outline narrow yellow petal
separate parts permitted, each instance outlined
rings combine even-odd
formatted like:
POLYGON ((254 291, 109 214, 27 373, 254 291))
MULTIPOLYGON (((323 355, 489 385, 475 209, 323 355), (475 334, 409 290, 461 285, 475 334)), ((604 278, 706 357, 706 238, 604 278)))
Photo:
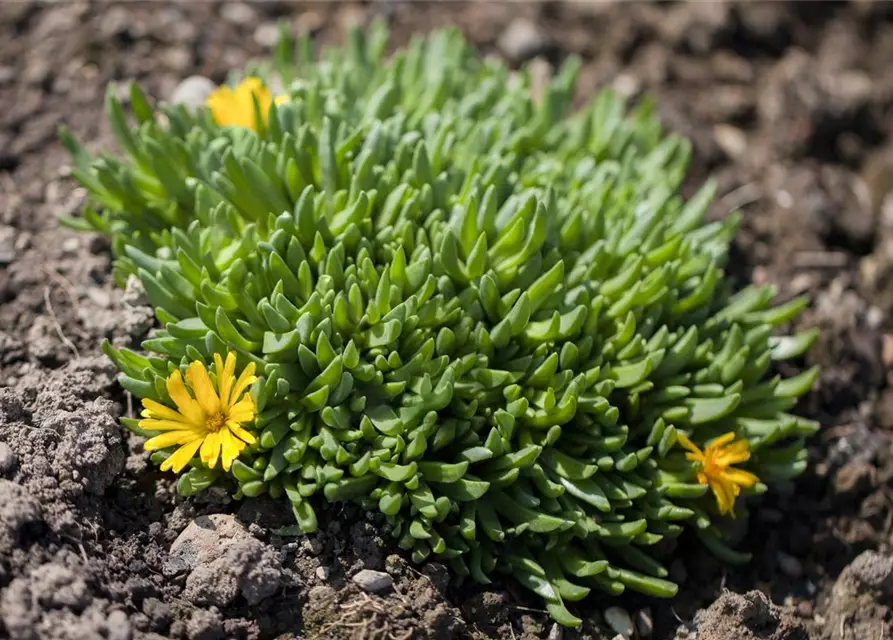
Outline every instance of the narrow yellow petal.
POLYGON ((187 380, 195 395, 196 400, 204 412, 206 416, 212 416, 220 412, 220 402, 209 375, 205 367, 202 363, 195 361, 188 366, 186 375, 187 380))
POLYGON ((176 473, 179 473, 192 459, 202 443, 202 439, 199 438, 187 443, 182 446, 172 455, 164 461, 160 467, 162 471, 172 470, 176 473))
POLYGON ((230 398, 231 405, 239 400, 241 395, 250 385, 254 383, 257 379, 254 375, 255 369, 255 363, 251 362, 246 367, 241 373, 232 390, 230 398))
POLYGON ((717 479, 711 478, 709 484, 710 488, 716 499, 719 512, 721 515, 725 515, 733 510, 733 500, 730 500, 723 483, 717 479))
POLYGON ((146 451, 152 451, 166 448, 175 445, 181 445, 189 442, 196 438, 195 432, 186 430, 179 431, 169 431, 154 437, 145 442, 144 447, 146 451))
POLYGON ((214 369, 217 379, 217 387, 218 397, 220 398, 221 406, 221 410, 225 410, 226 406, 221 390, 221 386, 223 373, 223 361, 221 357, 218 353, 214 353, 213 357, 214 359, 214 369))
POLYGON ((709 448, 713 449, 721 447, 735 440, 735 432, 728 432, 715 439, 708 444, 709 448))
POLYGON ((198 402, 190 396, 179 370, 175 370, 167 380, 166 386, 169 394, 182 415, 193 425, 202 425, 205 421, 205 414, 198 402))
MULTIPOLYGON (((703 453, 685 434, 681 432, 677 432, 677 439, 680 444, 686 449, 692 452, 692 454, 697 455, 699 460, 703 458, 703 453)), ((694 459, 693 457, 688 459, 694 459)))
POLYGON ((723 478, 720 478, 720 484, 725 494, 725 498, 728 510, 727 513, 732 515, 734 518, 734 506, 736 499, 740 492, 740 488, 733 483, 725 481, 723 478))
POLYGON ((148 398, 143 398, 142 403, 145 409, 142 413, 145 417, 161 418, 174 421, 188 422, 187 418, 173 409, 148 398))
POLYGON ((232 399, 231 394, 234 377, 236 362, 236 354, 231 351, 227 354, 225 364, 222 369, 218 366, 217 370, 219 385, 221 406, 223 411, 228 411, 232 404, 232 399))
POLYGON ((759 482, 759 478, 755 474, 739 469, 734 469, 730 468, 723 473, 723 477, 728 481, 747 488, 750 488, 754 486, 759 482))
POLYGON ((221 439, 218 432, 211 432, 205 437, 201 447, 200 455, 202 460, 208 468, 215 468, 221 449, 221 439))
POLYGON ((147 418, 139 421, 138 426, 142 429, 153 431, 188 430, 195 432, 200 436, 202 431, 199 427, 190 423, 168 420, 162 420, 154 418, 147 418))
POLYGON ((714 458, 715 463, 723 467, 727 467, 735 464, 739 464, 750 460, 751 455, 748 451, 743 453, 729 455, 722 453, 715 455, 714 458))
POLYGON ((222 464, 224 471, 229 471, 233 462, 239 455, 246 445, 242 442, 236 439, 226 428, 220 431, 222 444, 222 464))
POLYGON ((256 438, 249 432, 234 422, 227 422, 226 427, 237 437, 249 444, 252 444, 256 442, 256 438))

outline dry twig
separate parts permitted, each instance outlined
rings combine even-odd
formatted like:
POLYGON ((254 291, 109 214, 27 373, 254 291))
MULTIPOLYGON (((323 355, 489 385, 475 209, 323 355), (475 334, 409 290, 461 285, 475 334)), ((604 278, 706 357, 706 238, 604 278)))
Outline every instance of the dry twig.
POLYGON ((52 318, 57 335, 64 344, 72 350, 76 359, 80 359, 81 357, 77 348, 74 344, 64 333, 60 323, 50 300, 50 291, 49 287, 44 287, 44 300, 46 308, 52 318))

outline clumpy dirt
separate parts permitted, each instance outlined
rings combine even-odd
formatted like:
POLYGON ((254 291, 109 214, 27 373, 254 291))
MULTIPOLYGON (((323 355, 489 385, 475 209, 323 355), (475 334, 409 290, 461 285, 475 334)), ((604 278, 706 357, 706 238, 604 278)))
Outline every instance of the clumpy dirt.
POLYGON ((623 606, 643 637, 712 640, 869 640, 893 638, 893 109, 893 4, 866 2, 593 4, 484 2, 424 4, 407 2, 258 4, 30 2, 0 2, 0 637, 19 639, 424 638, 611 638, 601 615, 608 606, 623 606), (805 365, 822 365, 822 379, 798 409, 824 425, 810 443, 810 469, 799 480, 773 488, 747 521, 736 521, 740 547, 755 555, 745 567, 724 567, 683 536, 670 569, 683 588, 676 600, 590 598, 575 609, 586 620, 581 631, 562 631, 513 583, 456 587, 441 565, 413 566, 381 536, 375 522, 351 506, 321 514, 320 532, 303 538, 282 538, 273 532, 290 522, 288 510, 271 501, 236 502, 220 490, 180 499, 168 475, 156 472, 137 440, 116 426, 120 415, 133 415, 133 401, 115 384, 113 367, 99 354, 100 341, 136 346, 153 326, 153 314, 136 295, 113 288, 108 242, 61 228, 57 218, 79 212, 85 195, 70 178, 56 129, 63 122, 94 150, 111 144, 101 105, 108 84, 123 98, 125 83, 135 78, 151 95, 169 99, 182 79, 200 73, 217 82, 271 45, 276 19, 284 18, 322 43, 342 40, 345 26, 380 16, 390 21, 396 45, 437 26, 458 24, 485 55, 502 56, 515 66, 538 56, 545 70, 572 54, 582 57, 579 102, 606 85, 627 96, 653 95, 666 126, 691 138, 694 148, 691 190, 712 175, 720 187, 714 215, 738 208, 743 218, 730 271, 738 280, 775 283, 783 299, 805 292, 812 302, 796 326, 823 330, 805 365))

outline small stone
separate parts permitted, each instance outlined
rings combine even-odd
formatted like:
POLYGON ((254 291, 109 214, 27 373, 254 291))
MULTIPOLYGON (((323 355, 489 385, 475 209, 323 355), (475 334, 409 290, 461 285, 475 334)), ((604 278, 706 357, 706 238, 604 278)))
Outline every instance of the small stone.
POLYGON ((603 615, 606 622, 612 630, 627 640, 632 637, 634 630, 633 622, 629 614, 623 608, 614 606, 605 610, 603 615))
POLYGON ((87 297, 100 308, 107 309, 111 307, 111 296, 109 292, 104 289, 97 287, 92 287, 87 289, 87 297))
POLYGON ((884 315, 882 310, 877 307, 872 305, 868 309, 866 312, 866 323, 868 327, 875 330, 879 329, 884 320, 884 315))
POLYGON ((875 469, 871 464, 858 458, 846 464, 838 470, 833 479, 833 487, 836 494, 846 499, 866 494, 871 488, 874 483, 875 469))
POLYGON ((786 553, 779 551, 776 555, 779 568, 789 577, 796 579, 801 577, 803 573, 802 563, 795 557, 786 553))
POLYGON ((4 266, 10 264, 14 261, 16 256, 15 243, 15 237, 16 233, 14 227, 2 225, 0 228, 0 266, 4 266))
POLYGON ((725 124, 718 124, 714 126, 714 138, 717 144, 720 148, 729 158, 734 159, 742 157, 747 152, 747 143, 746 136, 740 128, 725 124))
POLYGON ((221 17, 226 21, 235 25, 239 25, 251 23, 255 18, 256 14, 254 9, 249 5, 245 3, 225 3, 221 10, 221 17))
POLYGON ((81 243, 80 238, 67 238, 62 241, 62 253, 66 253, 70 255, 76 254, 79 247, 80 249, 81 243))
POLYGON ((322 543, 316 538, 308 539, 308 545, 310 553, 314 555, 318 555, 322 552, 324 548, 322 543))
POLYGON ((125 289, 121 299, 123 303, 131 307, 138 307, 147 306, 149 302, 146 292, 140 280, 136 275, 130 274, 126 282, 125 289))
POLYGON ((4 85, 10 83, 16 76, 16 71, 14 67, 7 65, 0 65, 0 85, 4 85))
POLYGON ((31 247, 31 234, 26 231, 21 231, 15 241, 15 245, 14 246, 16 254, 19 255, 23 253, 31 247))
POLYGON ((185 71, 191 67, 193 63, 193 57, 191 52, 186 46, 177 46, 165 50, 160 56, 162 64, 166 67, 174 71, 179 72, 185 71))
POLYGON ((298 34, 312 34, 320 30, 323 26, 325 22, 324 18, 318 13, 314 11, 306 11, 300 14, 295 21, 295 29, 298 34))
POLYGON ((278 39, 278 28, 276 24, 271 22, 259 24, 254 33, 254 41, 260 46, 266 48, 272 48, 276 43, 278 39))
MULTIPOLYGON (((102 15, 102 19, 99 25, 99 32, 107 38, 109 38, 127 33, 132 22, 132 17, 128 11, 123 7, 111 7, 104 11, 102 15)), ((71 25, 72 27, 77 25, 71 25)))
POLYGON ((389 574, 374 570, 364 569, 353 576, 352 581, 365 591, 372 593, 377 593, 389 589, 393 583, 393 579, 389 574))
POLYGON ((330 571, 329 567, 324 566, 316 567, 315 574, 319 580, 324 581, 328 580, 331 571, 330 571))
POLYGON ((3 442, 0 442, 0 474, 4 474, 10 471, 14 468, 16 461, 15 454, 7 444, 3 442))
POLYGON ((548 636, 548 640, 562 640, 563 636, 563 630, 561 626, 556 623, 553 623, 548 636))
POLYGON ((172 94, 170 101, 175 104, 182 104, 188 108, 198 108, 204 106, 208 96, 218 87, 215 83, 206 77, 196 75, 188 77, 179 83, 172 94))
POLYGON ((511 61, 515 63, 520 63, 535 57, 540 54, 545 52, 549 45, 549 40, 536 23, 526 19, 519 18, 512 21, 506 28, 499 37, 497 45, 501 52, 511 61))
POLYGON ((613 90, 619 95, 624 98, 630 98, 637 94, 641 89, 641 80, 635 75, 628 73, 621 73, 616 76, 612 83, 613 90))
POLYGON ((890 366, 893 362, 893 334, 885 333, 883 337, 882 354, 882 359, 885 365, 890 366))
POLYGON ((638 633, 642 638, 646 638, 652 636, 654 625, 652 615, 650 608, 645 608, 638 611, 635 616, 635 626, 638 633))
POLYGON ((731 6, 726 3, 701 3, 696 6, 691 4, 681 3, 673 10, 666 14, 659 24, 659 28, 663 35, 674 48, 687 49, 700 55, 714 50, 723 39, 724 34, 730 30, 733 18, 731 6))
POLYGON ((109 640, 130 640, 132 636, 132 632, 130 622, 126 613, 121 610, 115 610, 109 613, 106 624, 108 629, 107 636, 109 640))
POLYGON ((366 23, 367 17, 366 9, 362 6, 350 5, 346 4, 336 15, 336 27, 344 31, 348 31, 352 28, 357 27, 361 27, 366 23))
POLYGON ((790 29, 785 23, 787 12, 783 6, 776 6, 771 3, 750 3, 737 9, 737 13, 741 30, 749 38, 758 42, 763 46, 773 47, 784 44, 784 40, 790 29))
POLYGON ((21 77, 27 83, 36 86, 43 85, 50 79, 51 71, 51 67, 49 62, 42 60, 36 60, 27 63, 21 77))

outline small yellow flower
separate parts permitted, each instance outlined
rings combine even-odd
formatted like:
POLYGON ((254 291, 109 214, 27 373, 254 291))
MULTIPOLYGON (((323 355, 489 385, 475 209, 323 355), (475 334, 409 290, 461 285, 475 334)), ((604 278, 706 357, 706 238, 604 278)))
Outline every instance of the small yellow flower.
POLYGON ((716 499, 721 515, 727 514, 734 518, 734 503, 741 491, 741 487, 750 488, 760 482, 757 476, 749 472, 731 467, 731 465, 747 461, 750 457, 748 441, 743 439, 736 441, 734 432, 729 432, 714 440, 702 451, 682 433, 677 434, 679 441, 685 449, 690 450, 685 456, 690 460, 699 462, 701 467, 697 474, 697 478, 700 483, 709 485, 716 499))
POLYGON ((250 363, 236 380, 235 374, 236 356, 230 351, 224 364, 219 354, 214 355, 217 389, 202 362, 193 361, 187 369, 186 380, 192 393, 187 389, 179 370, 175 370, 166 381, 168 392, 177 407, 177 411, 150 399, 142 399, 144 408, 139 426, 145 430, 166 432, 147 440, 144 449, 151 451, 179 445, 175 453, 161 464, 161 471, 173 470, 177 474, 185 467, 200 449, 201 459, 208 468, 215 467, 220 457, 224 471, 228 471, 245 446, 255 442, 255 437, 241 426, 255 419, 256 408, 251 396, 245 393, 257 379, 254 375, 255 363, 250 363))
MULTIPOLYGON (((256 96, 262 118, 266 119, 272 100, 270 92, 258 77, 247 77, 234 88, 224 85, 212 92, 205 102, 211 111, 216 122, 222 126, 238 126, 257 130, 253 99, 256 96)), ((287 100, 287 96, 280 96, 275 99, 277 104, 287 100)))

